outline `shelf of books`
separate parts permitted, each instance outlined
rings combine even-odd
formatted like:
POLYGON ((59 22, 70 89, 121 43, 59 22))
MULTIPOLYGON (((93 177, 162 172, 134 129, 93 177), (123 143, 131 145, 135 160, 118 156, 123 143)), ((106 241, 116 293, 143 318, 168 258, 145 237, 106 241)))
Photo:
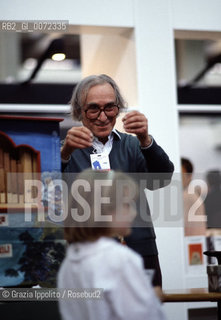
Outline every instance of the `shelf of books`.
POLYGON ((29 145, 21 145, 17 146, 11 138, 4 132, 0 131, 0 182, 1 180, 0 189, 0 206, 1 212, 10 208, 22 208, 26 205, 26 207, 31 196, 27 197, 30 192, 32 193, 31 199, 36 199, 36 189, 30 190, 25 189, 25 181, 35 180, 33 181, 40 180, 40 174, 41 170, 40 165, 40 151, 36 150, 29 145))

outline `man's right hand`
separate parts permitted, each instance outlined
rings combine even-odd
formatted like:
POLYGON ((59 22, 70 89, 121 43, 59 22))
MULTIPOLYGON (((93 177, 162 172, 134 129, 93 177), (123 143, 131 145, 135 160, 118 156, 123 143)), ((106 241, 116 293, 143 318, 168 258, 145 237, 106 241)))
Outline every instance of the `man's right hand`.
POLYGON ((72 127, 72 128, 68 130, 66 137, 64 141, 64 144, 61 149, 61 158, 64 160, 68 160, 72 152, 76 149, 83 149, 92 146, 93 136, 92 132, 87 128, 83 126, 79 127, 72 127))

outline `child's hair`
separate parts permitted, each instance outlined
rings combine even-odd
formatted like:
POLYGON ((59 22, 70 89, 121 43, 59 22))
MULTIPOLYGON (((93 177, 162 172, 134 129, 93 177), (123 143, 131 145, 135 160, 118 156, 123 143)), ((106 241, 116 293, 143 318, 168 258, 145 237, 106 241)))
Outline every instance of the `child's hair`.
POLYGON ((94 241, 103 236, 113 236, 115 229, 112 222, 115 215, 117 216, 119 210, 123 203, 123 197, 128 194, 133 201, 138 196, 138 189, 137 185, 133 179, 124 173, 111 170, 110 171, 106 171, 87 169, 80 173, 73 182, 69 195, 68 217, 65 223, 65 237, 68 243, 77 242, 94 241))

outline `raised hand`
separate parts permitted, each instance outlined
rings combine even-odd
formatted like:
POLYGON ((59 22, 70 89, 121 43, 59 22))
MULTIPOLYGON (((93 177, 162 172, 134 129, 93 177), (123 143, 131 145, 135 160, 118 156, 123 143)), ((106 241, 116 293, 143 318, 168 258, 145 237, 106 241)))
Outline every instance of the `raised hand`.
POLYGON ((124 128, 127 133, 131 133, 136 135, 140 142, 141 147, 146 147, 152 142, 151 138, 148 134, 148 121, 144 114, 141 113, 137 111, 131 111, 124 116, 122 120, 124 125, 124 128))
POLYGON ((64 143, 64 144, 61 150, 61 156, 64 160, 69 158, 72 152, 76 149, 83 149, 92 146, 93 135, 91 131, 87 128, 83 126, 79 127, 72 127, 72 128, 68 130, 64 143))

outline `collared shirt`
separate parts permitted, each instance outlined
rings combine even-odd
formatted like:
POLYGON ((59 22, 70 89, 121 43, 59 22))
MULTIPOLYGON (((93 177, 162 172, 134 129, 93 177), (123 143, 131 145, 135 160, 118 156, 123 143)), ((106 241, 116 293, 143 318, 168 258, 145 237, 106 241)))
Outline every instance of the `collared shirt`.
POLYGON ((93 143, 92 145, 94 149, 94 153, 104 153, 109 155, 112 149, 113 144, 114 134, 116 134, 119 139, 121 139, 120 135, 118 133, 114 128, 111 133, 108 137, 108 139, 106 143, 104 144, 100 141, 99 141, 97 137, 94 137, 93 139, 93 143))
POLYGON ((104 291, 101 299, 92 299, 88 298, 78 299, 59 299, 59 307, 63 320, 70 320, 74 319, 79 320, 85 319, 92 320, 111 320, 115 319, 140 320, 161 320, 165 319, 164 313, 151 285, 150 280, 146 275, 142 265, 142 260, 140 256, 126 246, 116 243, 113 239, 102 237, 96 241, 71 244, 68 248, 66 257, 62 264, 58 274, 58 288, 69 288, 69 290, 79 290, 85 291, 100 288, 104 291))

